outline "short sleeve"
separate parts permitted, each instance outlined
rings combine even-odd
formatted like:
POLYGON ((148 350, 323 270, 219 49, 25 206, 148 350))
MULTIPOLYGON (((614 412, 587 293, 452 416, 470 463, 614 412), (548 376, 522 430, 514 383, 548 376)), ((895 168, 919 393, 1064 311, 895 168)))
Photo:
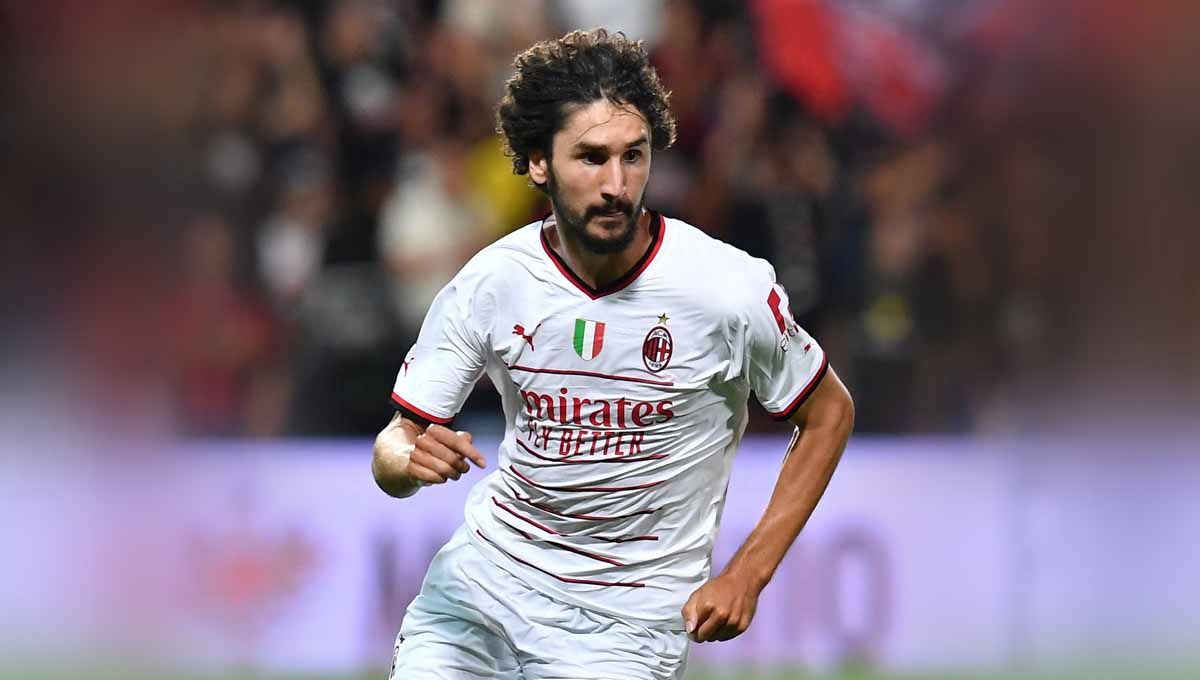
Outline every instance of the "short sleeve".
POLYGON ((483 328, 485 298, 468 283, 468 278, 461 273, 438 293, 426 315, 416 344, 411 348, 398 372, 392 395, 392 402, 434 423, 445 424, 451 422, 462 406, 486 366, 486 358, 483 328))
POLYGON ((745 322, 745 362, 747 379, 759 402, 770 415, 779 420, 789 419, 815 389, 827 371, 828 361, 824 351, 812 337, 794 321, 789 306, 788 296, 783 287, 774 281, 774 271, 766 264, 765 271, 756 277, 751 287, 749 305, 745 322))

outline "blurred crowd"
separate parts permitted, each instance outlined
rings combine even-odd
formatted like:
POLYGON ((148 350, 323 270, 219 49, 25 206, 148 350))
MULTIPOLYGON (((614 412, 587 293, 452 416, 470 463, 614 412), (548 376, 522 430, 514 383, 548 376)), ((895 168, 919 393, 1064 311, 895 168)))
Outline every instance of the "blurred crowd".
MULTIPOLYGON (((772 262, 801 323, 820 339, 857 399, 859 433, 979 433, 1011 425, 1015 405, 1090 346, 1090 322, 1064 327, 1064 316, 1079 314, 1077 293, 1102 280, 1124 247, 1087 256, 1088 235, 1124 225, 1113 214, 1141 214, 1113 196, 1128 188, 1128 151, 1153 169, 1185 131, 1186 114, 1147 122, 1125 96, 1133 86, 1152 99, 1171 79, 1148 83, 1135 68, 1155 58, 1168 66, 1184 62, 1133 9, 1117 2, 1069 3, 1049 14, 1033 0, 753 0, 558 0, 230 0, 162 3, 150 14, 178 31, 156 32, 124 56, 140 66, 128 79, 151 84, 122 98, 115 119, 154 124, 102 138, 128 140, 161 132, 161 139, 91 159, 102 168, 133 155, 147 169, 137 186, 96 179, 91 202, 137 197, 164 207, 176 257, 165 264, 171 284, 152 303, 167 322, 154 339, 168 347, 163 402, 180 432, 201 436, 366 435, 388 420, 390 386, 434 294, 475 250, 548 210, 543 198, 512 172, 494 129, 494 109, 516 54, 534 42, 577 28, 604 26, 644 41, 668 89, 680 129, 677 146, 655 156, 647 203, 772 262), (1165 127, 1122 148, 1112 132, 1165 127)), ((484 383, 468 403, 463 419, 494 426, 500 414, 494 390, 484 383)), ((101 34, 137 3, 120 2, 82 18, 101 34)), ((86 32, 42 23, 36 9, 24 9, 47 38, 86 32)), ((1190 195, 1178 176, 1163 169, 1164 193, 1190 195)), ((139 236, 126 243, 154 261, 154 241, 139 236)), ((1184 264, 1166 246, 1168 280, 1184 264)), ((123 223, 165 219, 124 210, 123 223)), ((18 87, 45 88, 44 81, 17 77, 18 87)), ((85 44, 70 53, 80 63, 93 56, 85 44)), ((751 428, 774 427, 756 409, 751 428)), ((37 33, 12 51, 37 50, 37 33)), ((1111 360, 1102 347, 1089 361, 1111 360)))

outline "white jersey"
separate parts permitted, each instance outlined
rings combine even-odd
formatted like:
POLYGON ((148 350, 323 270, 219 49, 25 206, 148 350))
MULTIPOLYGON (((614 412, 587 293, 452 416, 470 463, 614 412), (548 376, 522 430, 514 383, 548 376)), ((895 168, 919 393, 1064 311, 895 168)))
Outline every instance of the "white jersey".
POLYGON ((653 243, 632 272, 603 290, 590 289, 551 249, 545 235, 553 219, 525 226, 479 252, 438 295, 394 385, 393 402, 431 421, 447 424, 456 414, 484 370, 501 394, 507 426, 495 469, 471 490, 465 520, 474 541, 495 564, 543 592, 577 606, 682 631, 681 607, 706 579, 735 451, 746 426, 748 395, 752 389, 766 410, 782 420, 792 414, 819 383, 828 365, 823 349, 793 321, 770 264, 710 237, 686 223, 652 214, 653 243))

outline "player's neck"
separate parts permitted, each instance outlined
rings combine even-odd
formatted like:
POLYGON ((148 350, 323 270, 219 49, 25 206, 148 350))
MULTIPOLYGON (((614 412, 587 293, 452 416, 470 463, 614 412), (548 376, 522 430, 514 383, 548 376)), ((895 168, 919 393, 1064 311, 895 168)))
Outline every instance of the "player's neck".
POLYGON ((594 289, 602 289, 628 274, 645 254, 649 248, 653 239, 650 231, 651 215, 648 210, 643 210, 640 215, 635 230, 634 238, 624 250, 615 253, 599 254, 592 252, 583 246, 577 239, 572 237, 557 218, 553 232, 556 237, 551 239, 550 244, 554 250, 566 263, 577 277, 594 289))

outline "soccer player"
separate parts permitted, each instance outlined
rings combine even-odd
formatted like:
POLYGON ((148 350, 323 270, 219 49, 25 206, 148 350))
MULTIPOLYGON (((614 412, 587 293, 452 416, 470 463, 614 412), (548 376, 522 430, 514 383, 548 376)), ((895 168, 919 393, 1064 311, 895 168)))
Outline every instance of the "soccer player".
POLYGON ((818 344, 794 322, 771 266, 642 204, 653 154, 674 142, 674 124, 665 92, 640 43, 597 29, 537 44, 518 56, 497 116, 517 173, 526 175, 551 198, 552 214, 512 233, 479 252, 436 297, 394 383, 395 416, 375 440, 374 479, 387 494, 402 498, 487 465, 469 434, 450 425, 479 376, 486 371, 501 394, 506 427, 494 470, 471 489, 464 524, 435 557, 397 637, 392 676, 397 679, 665 679, 682 677, 690 642, 728 640, 748 629, 761 592, 822 496, 852 429, 853 402, 818 344), (709 581, 713 545, 752 390, 766 410, 796 427, 770 502, 757 526, 722 573, 709 581))

